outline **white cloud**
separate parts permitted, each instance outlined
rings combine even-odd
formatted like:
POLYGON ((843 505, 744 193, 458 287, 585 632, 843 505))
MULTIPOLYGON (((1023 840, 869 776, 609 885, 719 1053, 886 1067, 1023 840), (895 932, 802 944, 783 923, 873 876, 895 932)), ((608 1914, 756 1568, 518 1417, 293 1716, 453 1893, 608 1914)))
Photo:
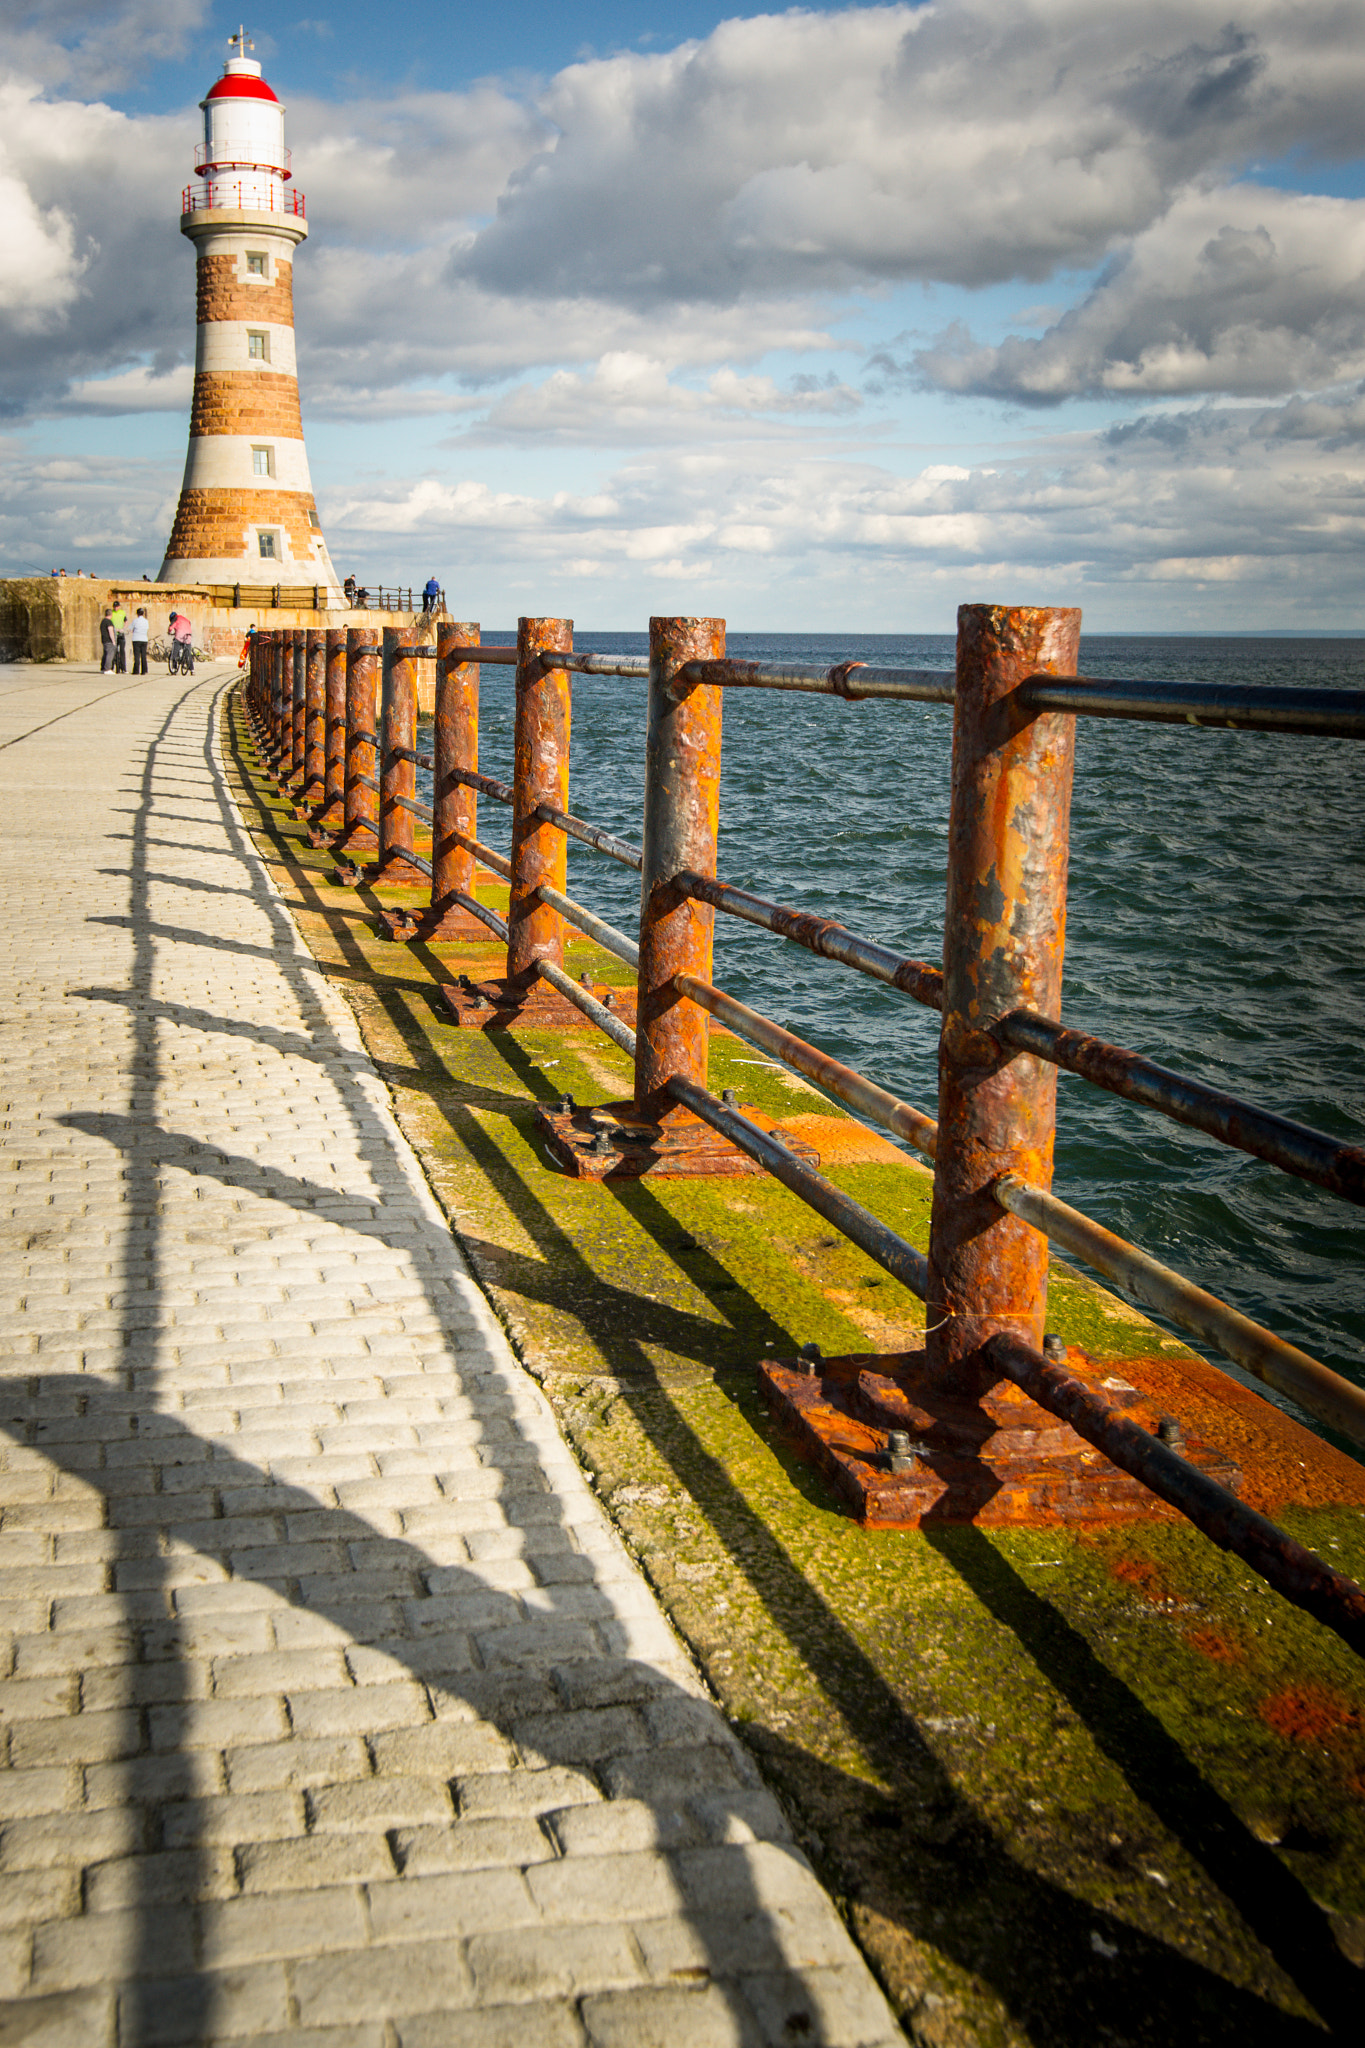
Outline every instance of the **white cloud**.
POLYGON ((1156 220, 1189 181, 1295 147, 1354 154, 1365 71, 1365 28, 1358 10, 1334 0, 1243 0, 1231 23, 1223 0, 1146 0, 1097 9, 1091 0, 940 0, 940 4, 768 16, 725 22, 704 40, 660 56, 627 54, 562 71, 539 102, 559 135, 512 177, 497 214, 456 267, 490 288, 526 294, 580 292, 640 305, 921 277, 967 284, 1046 277, 1059 266, 1088 266, 1156 220))
MULTIPOLYGON (((982 594, 1003 600, 1139 602, 1135 591, 1149 588, 1156 606, 1197 586, 1235 587, 1244 619, 1268 604, 1320 622, 1323 606, 1365 622, 1356 566, 1365 538, 1365 432, 1351 448, 1308 440, 1302 415, 1291 407, 1210 409, 1042 442, 1029 453, 979 466, 929 463, 913 476, 897 476, 881 465, 794 449, 714 447, 627 463, 596 493, 521 493, 432 477, 354 494, 322 507, 334 549, 447 548, 471 580, 497 579, 509 560, 547 581, 564 578, 570 564, 591 561, 595 578, 635 588, 637 563, 661 577, 705 565, 721 596, 740 588, 750 611, 776 589, 797 588, 814 615, 846 593, 874 592, 878 621, 938 581, 963 599, 982 594)), ((1345 409, 1326 407, 1335 427, 1345 409)))
POLYGON ((209 12, 209 0, 103 0, 93 7, 78 0, 20 0, 5 12, 5 60, 11 71, 47 86, 63 86, 78 92, 113 92, 141 76, 159 62, 180 57, 209 12))
POLYGON ((699 433, 709 437, 728 425, 763 436, 797 431, 797 421, 848 415, 863 405, 861 395, 833 377, 801 376, 782 386, 768 376, 744 376, 728 366, 717 370, 699 387, 672 380, 666 363, 633 350, 607 350, 589 375, 561 369, 539 384, 523 384, 496 400, 469 438, 481 441, 528 439, 542 444, 619 445, 629 442, 695 441, 699 433))
POLYGON ((1259 396, 1324 385, 1365 373, 1365 203, 1241 186, 1185 194, 1113 264, 1085 299, 1036 339, 1013 336, 997 347, 980 347, 961 331, 915 356, 913 368, 924 381, 946 389, 1044 404, 1079 394, 1230 394, 1259 396))

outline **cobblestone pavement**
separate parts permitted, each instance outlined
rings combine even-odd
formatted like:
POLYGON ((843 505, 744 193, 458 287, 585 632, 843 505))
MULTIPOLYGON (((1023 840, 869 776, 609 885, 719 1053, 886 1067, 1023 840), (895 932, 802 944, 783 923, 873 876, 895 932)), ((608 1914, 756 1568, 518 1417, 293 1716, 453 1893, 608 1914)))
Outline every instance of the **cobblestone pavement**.
POLYGON ((0 795, 6 844, 0 1338, 0 1708, 0 2042, 55 2048, 250 2040, 332 2048, 707 2048, 768 2042, 866 2048, 904 2038, 748 1759, 714 1709, 465 1268, 344 1005, 315 968, 227 796, 215 730, 225 671, 137 684, 80 667, 24 667, 0 679, 0 795))

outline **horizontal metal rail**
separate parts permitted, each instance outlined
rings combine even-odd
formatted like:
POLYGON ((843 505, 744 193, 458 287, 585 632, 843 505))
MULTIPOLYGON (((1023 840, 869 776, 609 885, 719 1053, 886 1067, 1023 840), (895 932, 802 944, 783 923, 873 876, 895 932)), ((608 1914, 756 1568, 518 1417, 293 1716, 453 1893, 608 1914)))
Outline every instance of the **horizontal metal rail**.
POLYGON ((474 838, 452 830, 447 836, 457 844, 483 861, 490 870, 511 881, 513 873, 512 864, 508 859, 474 838))
POLYGON ((633 967, 639 967, 639 946, 626 935, 548 884, 541 884, 530 894, 558 912, 587 936, 594 938, 603 948, 633 967))
POLYGON ((392 651, 394 657, 400 659, 435 659, 437 655, 437 647, 435 641, 396 646, 392 651))
POLYGON ((346 736, 348 744, 362 744, 378 748, 380 744, 378 737, 372 732, 357 730, 348 730, 346 736))
MULTIPOLYGON (((534 658, 543 670, 561 669, 592 675, 611 675, 642 679, 648 679, 650 665, 648 656, 639 656, 566 652, 544 649, 534 658)), ((449 664, 469 663, 516 666, 520 658, 518 648, 465 644, 448 648, 446 657, 449 664)))
POLYGON ((569 836, 637 871, 643 866, 641 851, 602 829, 591 825, 573 815, 559 811, 547 803, 540 803, 531 815, 560 828, 569 836))
POLYGON ((813 1168, 805 1164, 736 1109, 732 1110, 703 1088, 679 1075, 665 1083, 668 1093, 752 1158, 922 1300, 928 1293, 928 1261, 922 1254, 813 1168))
POLYGON ((1365 739, 1365 691, 1300 688, 1247 688, 1179 682, 1120 679, 1058 678, 1042 674, 1027 679, 1018 689, 1014 700, 1030 710, 1134 721, 1365 739))
POLYGON ((1104 1396, 1014 1337, 997 1333, 983 1346, 987 1360, 1048 1412, 1062 1419, 1113 1463, 1179 1511, 1217 1545, 1237 1556, 1277 1591, 1331 1628, 1359 1655, 1365 1655, 1365 1592, 1187 1460, 1111 1406, 1104 1396))
POLYGON ((515 805, 515 793, 512 787, 472 770, 455 768, 449 771, 450 780, 460 785, 474 789, 508 806, 515 805))
POLYGON ((647 679, 651 669, 648 656, 597 654, 588 652, 558 654, 546 650, 539 658, 544 669, 563 668, 577 673, 647 679))
POLYGON ((446 648, 447 660, 453 664, 507 665, 515 666, 519 658, 517 646, 491 646, 480 644, 461 644, 446 648))
POLYGON ((723 659, 689 662, 678 670, 674 686, 699 684, 831 695, 849 700, 876 699, 952 704, 955 696, 955 672, 878 667, 851 660, 820 671, 793 664, 773 664, 723 659))
POLYGON ((811 1079, 833 1096, 900 1136, 933 1159, 938 1128, 934 1120, 860 1074, 719 989, 685 972, 673 977, 674 990, 697 1003, 742 1038, 811 1079))
POLYGON ((346 785, 347 789, 356 788, 364 788, 378 795, 380 792, 379 785, 373 778, 358 774, 346 778, 346 785))
MULTIPOLYGON (((402 863, 414 867, 431 879, 433 871, 431 863, 413 849, 395 849, 390 857, 396 863, 402 863)), ((382 883, 384 878, 381 872, 373 871, 374 879, 382 883)))
POLYGON ((1365 1206, 1365 1148, 1349 1145, 1213 1087, 1171 1071, 1141 1056, 1028 1011, 1013 1011, 991 1026, 991 1036, 1004 1047, 1035 1055, 1099 1087, 1220 1139, 1226 1145, 1260 1158, 1347 1201, 1365 1206))
POLYGON ((942 969, 902 956, 873 942, 858 938, 836 921, 774 903, 752 893, 686 869, 672 877, 672 886, 682 895, 769 930, 821 956, 840 962, 898 989, 930 1008, 941 1009, 943 980, 942 969))
POLYGON ((430 821, 433 814, 431 805, 401 796, 396 796, 390 799, 394 806, 401 808, 425 820, 430 821))
POLYGON ((1073 1208, 1055 1196, 1007 1175, 993 1184, 992 1192, 999 1205, 1043 1233, 1051 1242, 1117 1283, 1125 1292, 1184 1329, 1216 1346, 1223 1354, 1333 1428, 1365 1446, 1365 1391, 1073 1208))
POLYGON ((636 1043, 636 1034, 630 1027, 608 1010, 570 977, 551 963, 542 959, 535 962, 538 975, 561 993, 622 1050, 633 1056, 636 1043))
POLYGON ((479 903, 477 899, 460 891, 450 891, 448 900, 460 906, 490 929, 496 937, 505 942, 508 937, 508 922, 488 907, 479 903))

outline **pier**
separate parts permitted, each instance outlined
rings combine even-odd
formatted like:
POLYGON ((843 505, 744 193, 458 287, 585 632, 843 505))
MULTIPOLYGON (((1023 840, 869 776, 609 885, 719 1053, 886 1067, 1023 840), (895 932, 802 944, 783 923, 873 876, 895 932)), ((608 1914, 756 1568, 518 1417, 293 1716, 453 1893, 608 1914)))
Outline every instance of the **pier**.
MULTIPOLYGON (((9 669, 0 688, 0 795, 8 826, 6 1403, 0 1465, 8 1805, 0 1825, 0 1995, 43 2042, 575 2043, 577 2048, 1012 2042, 1271 2042, 1349 2038, 1365 1961, 1365 1678, 1348 1642, 1173 1512, 973 1517, 861 1516, 780 1409, 842 1358, 886 1361, 923 1343, 932 1174, 794 1075, 757 1067, 702 959, 644 932, 660 980, 684 977, 717 1029, 651 1040, 657 1088, 691 1061, 723 1106, 713 1136, 768 1172, 598 1177, 639 1144, 640 1041, 655 1022, 610 927, 584 925, 561 858, 575 832, 565 736, 463 771, 514 812, 512 861, 494 854, 437 768, 437 816, 416 802, 415 671, 437 652, 392 634, 295 631, 262 642, 249 700, 228 670, 126 683, 79 666, 9 669)), ((1140 1413, 1179 1417, 1163 1439, 1330 1573, 1365 1573, 1365 1470, 1078 1273, 1044 1260, 1050 1363, 1100 1357, 1140 1413)), ((478 632, 442 624, 435 749, 477 746, 452 700, 478 632)), ((694 903, 717 900, 713 834, 662 848, 694 903)), ((585 657, 550 631, 521 663, 550 700, 585 657)), ((831 671, 831 696, 905 685, 831 671)), ((808 682, 710 672, 715 689, 808 682)), ((1074 712, 1084 681, 1041 685, 1074 712)), ((904 991, 914 962, 871 964, 904 991)), ((890 1434, 863 1429, 869 1473, 890 1434)), ((828 926, 814 950, 857 947, 828 926)))
POLYGON ((5 1302, 0 1592, 6 1650, 0 1959, 5 2038, 94 2048, 138 2042, 530 2043, 893 2042, 898 2031, 881 1994, 751 1760, 720 1715, 464 1263, 347 1006, 307 948, 235 805, 222 752, 224 671, 142 682, 47 666, 6 671, 0 695, 0 776, 12 881, 6 908, 5 1302))

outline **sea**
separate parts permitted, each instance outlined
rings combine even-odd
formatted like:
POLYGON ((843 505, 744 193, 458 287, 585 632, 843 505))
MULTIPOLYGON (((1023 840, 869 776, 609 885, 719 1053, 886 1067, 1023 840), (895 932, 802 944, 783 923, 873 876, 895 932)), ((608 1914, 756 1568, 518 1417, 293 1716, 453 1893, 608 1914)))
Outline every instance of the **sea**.
MULTIPOLYGON (((1345 741, 1079 719, 1069 878, 1063 1020, 1349 1142, 1365 1139, 1365 746, 1345 741)), ((718 872, 724 880, 840 920, 852 931, 923 959, 941 962, 952 716, 949 707, 735 690, 725 696, 718 872)), ((1360 1384, 1365 1384, 1365 1214, 1321 1190, 1065 1074, 1060 1075, 1054 1189, 1064 1199, 1360 1384)), ((717 916, 714 980, 720 986, 932 1114, 937 1111, 936 1016, 899 993, 736 920, 717 916)), ((1086 636, 1079 670, 1097 677, 1365 690, 1365 639, 1086 636)), ((644 686, 638 680, 574 677, 570 809, 638 844, 643 786, 644 686)), ((839 661, 952 669, 951 636, 729 634, 731 655, 825 667, 839 661)), ((568 892, 632 933, 638 922, 638 877, 571 841, 568 892)), ((514 703, 510 670, 482 670, 479 761, 484 773, 511 780, 514 703)), ((579 651, 647 653, 644 634, 576 633, 579 651)), ((479 836, 506 852, 510 814, 482 799, 479 836)))

